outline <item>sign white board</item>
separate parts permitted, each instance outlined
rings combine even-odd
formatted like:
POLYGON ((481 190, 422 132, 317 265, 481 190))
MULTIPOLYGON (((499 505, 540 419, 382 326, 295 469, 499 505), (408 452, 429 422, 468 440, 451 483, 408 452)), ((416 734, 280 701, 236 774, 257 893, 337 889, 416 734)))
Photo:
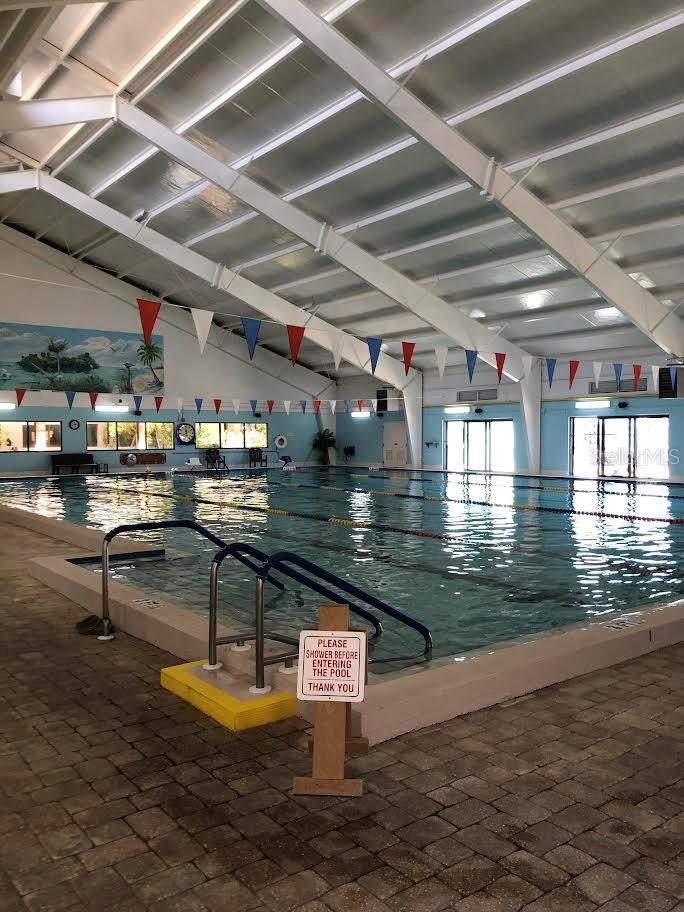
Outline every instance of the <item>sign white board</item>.
POLYGON ((361 702, 364 697, 366 666, 366 633, 354 631, 333 631, 305 630, 300 633, 297 692, 298 699, 306 701, 324 701, 361 702))

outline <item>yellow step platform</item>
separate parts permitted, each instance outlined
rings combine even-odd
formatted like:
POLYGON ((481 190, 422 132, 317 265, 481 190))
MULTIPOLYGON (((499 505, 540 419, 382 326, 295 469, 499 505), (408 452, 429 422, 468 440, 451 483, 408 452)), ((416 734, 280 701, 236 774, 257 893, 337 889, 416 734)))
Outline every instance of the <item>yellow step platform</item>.
POLYGON ((296 699, 292 693, 280 691, 262 695, 251 694, 246 680, 231 674, 223 669, 208 671, 203 668, 205 661, 201 660, 161 669, 161 685, 212 718, 231 731, 239 731, 288 718, 296 714, 296 699))

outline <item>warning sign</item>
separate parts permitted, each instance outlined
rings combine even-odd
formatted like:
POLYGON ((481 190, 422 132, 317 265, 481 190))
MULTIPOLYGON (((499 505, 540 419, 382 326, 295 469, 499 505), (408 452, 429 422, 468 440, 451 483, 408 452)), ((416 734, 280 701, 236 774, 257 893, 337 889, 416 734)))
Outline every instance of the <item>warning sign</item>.
POLYGON ((329 701, 362 702, 364 695, 366 664, 366 632, 305 630, 300 633, 297 698, 306 701, 329 701))

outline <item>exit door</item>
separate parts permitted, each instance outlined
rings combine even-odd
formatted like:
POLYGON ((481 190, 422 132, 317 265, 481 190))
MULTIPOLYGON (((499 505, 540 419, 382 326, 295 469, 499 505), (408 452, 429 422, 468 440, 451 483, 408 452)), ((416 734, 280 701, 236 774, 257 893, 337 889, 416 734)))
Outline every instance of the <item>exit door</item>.
POLYGON ((611 477, 665 479, 669 477, 669 418, 665 416, 596 417, 578 417, 572 419, 572 474, 611 477))
POLYGON ((390 467, 405 467, 407 463, 407 449, 406 426, 403 421, 385 421, 383 424, 383 465, 390 467))

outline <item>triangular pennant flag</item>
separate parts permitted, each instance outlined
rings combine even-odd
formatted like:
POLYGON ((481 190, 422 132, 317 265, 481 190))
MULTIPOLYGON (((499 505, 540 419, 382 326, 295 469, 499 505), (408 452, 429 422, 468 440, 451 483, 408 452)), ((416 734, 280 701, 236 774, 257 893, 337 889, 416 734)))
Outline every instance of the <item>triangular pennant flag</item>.
POLYGON ((177 400, 177 413, 178 421, 182 421, 184 414, 184 406, 183 399, 179 397, 177 400))
POLYGON ((658 391, 659 387, 659 378, 660 366, 654 364, 651 369, 652 369, 653 381, 653 387, 654 391, 658 391))
POLYGON ((287 324, 287 331, 290 350, 290 359, 293 366, 296 365, 301 344, 305 331, 305 327, 287 324))
POLYGON ((474 371, 477 359, 478 353, 476 350, 465 350, 469 380, 470 383, 472 383, 474 371))
POLYGON ((448 346, 443 345, 439 345, 434 348, 436 358, 437 366, 440 378, 444 376, 445 367, 449 349, 448 346))
POLYGON ((161 305, 161 303, 144 299, 137 299, 141 324, 143 332, 143 336, 145 344, 149 344, 161 305))
POLYGON ((350 412, 351 400, 346 400, 345 398, 344 402, 345 408, 347 414, 350 412))
POLYGON ((250 400, 250 404, 253 416, 254 414, 255 416, 257 405, 257 400, 250 400))
POLYGON ((262 320, 245 317, 241 318, 245 337, 248 347, 249 357, 251 361, 254 356, 256 346, 262 320))
POLYGON ((339 369, 345 342, 344 337, 339 333, 330 333, 330 349, 333 356, 334 365, 336 370, 339 369))
POLYGON ((302 413, 303 414, 305 414, 306 410, 307 402, 306 400, 300 400, 300 405, 302 413))
POLYGON ((332 414, 336 414, 336 400, 328 400, 331 410, 332 414))
POLYGON ((199 415, 201 411, 203 402, 203 398, 195 398, 195 403, 198 416, 199 415))
POLYGON ((364 399, 358 399, 357 402, 358 411, 360 412, 364 410, 364 399))
POLYGON ((164 396, 155 396, 154 398, 156 410, 158 414, 163 401, 164 396))
POLYGON ((142 395, 134 395, 133 397, 135 409, 136 411, 140 411, 141 409, 142 399, 142 395))
POLYGON ((221 408, 222 400, 217 398, 213 399, 216 414, 218 415, 221 408))
POLYGON ((557 360, 558 359, 548 357, 544 360, 546 360, 547 375, 549 387, 551 389, 553 381, 557 360))
POLYGON ((195 327, 200 350, 203 354, 212 323, 214 314, 210 311, 196 308, 191 308, 191 312, 195 327))
POLYGON ((283 400, 283 404, 286 415, 290 415, 291 401, 289 400, 283 400))
POLYGON ((23 400, 26 393, 26 388, 16 388, 15 390, 17 406, 21 406, 23 400))
POLYGON ((641 374, 642 368, 640 364, 633 364, 633 387, 634 391, 638 390, 641 374))
POLYGON ((532 369, 535 359, 534 355, 522 355, 523 369, 523 376, 524 378, 528 377, 532 369))
POLYGON ((498 381, 500 384, 506 357, 506 353, 495 353, 497 376, 498 374, 498 381))
POLYGON ((368 337, 366 341, 368 346, 370 357, 372 373, 374 376, 382 344, 382 339, 375 337, 368 337))
POLYGON ((240 401, 241 400, 233 398, 232 401, 233 408, 236 415, 239 413, 240 409, 240 401))
POLYGON ((571 389, 580 365, 580 361, 575 359, 569 360, 569 389, 571 389))
POLYGON ((372 411, 377 414, 377 404, 378 400, 376 399, 372 399, 370 400, 372 411))
POLYGON ((603 364, 603 362, 593 361, 593 366, 595 385, 598 387, 600 380, 601 373, 603 364))
POLYGON ((322 401, 317 399, 313 401, 314 410, 315 414, 320 414, 321 402, 322 401))
POLYGON ((677 391, 676 386, 677 388, 677 370, 676 366, 671 366, 669 369, 670 373, 671 385, 673 392, 676 393, 677 391))
POLYGON ((405 369, 405 373, 407 376, 411 366, 411 363, 416 343, 414 342, 402 342, 402 346, 403 360, 405 369))
POLYGON ((267 400, 267 404, 268 414, 271 415, 275 402, 274 400, 267 400))
POLYGON ((614 363, 613 365, 616 383, 619 392, 619 390, 623 366, 623 363, 614 363))
POLYGON ((99 394, 96 392, 90 392, 89 395, 92 410, 93 409, 94 411, 98 396, 99 394))
POLYGON ((72 408, 75 396, 75 392, 71 391, 67 391, 65 394, 67 401, 69 409, 70 411, 72 408))

